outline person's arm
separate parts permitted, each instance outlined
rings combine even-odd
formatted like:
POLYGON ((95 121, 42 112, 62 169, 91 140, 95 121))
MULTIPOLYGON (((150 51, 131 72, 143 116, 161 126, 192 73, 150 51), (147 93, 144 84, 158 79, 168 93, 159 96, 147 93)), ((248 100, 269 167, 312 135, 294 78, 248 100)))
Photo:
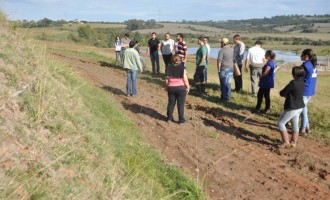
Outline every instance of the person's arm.
POLYGON ((271 69, 271 67, 269 66, 267 66, 265 71, 264 72, 260 77, 260 79, 264 78, 265 77, 270 73, 271 69))
POLYGON ((220 50, 218 55, 217 64, 218 71, 219 73, 221 68, 223 56, 223 52, 220 50))
POLYGON ((168 86, 169 82, 168 78, 165 79, 166 85, 167 86, 168 86))
POLYGON ((248 72, 249 61, 248 57, 245 61, 245 67, 244 68, 245 72, 248 72))
POLYGON ((185 69, 184 74, 184 78, 183 76, 185 86, 186 88, 186 94, 188 94, 190 90, 190 87, 187 75, 187 71, 185 69))
POLYGON ((188 55, 188 50, 186 44, 184 44, 185 56, 185 60, 184 58, 183 62, 186 62, 188 55))
POLYGON ((157 50, 158 51, 159 51, 161 47, 161 43, 159 42, 158 41, 157 50))
POLYGON ((143 66, 140 59, 140 56, 137 51, 134 51, 134 55, 136 63, 141 74, 143 71, 143 66))
POLYGON ((291 90, 292 90, 294 85, 294 81, 293 80, 281 90, 279 94, 280 94, 281 97, 287 97, 287 96, 291 90))
POLYGON ((207 49, 208 48, 204 47, 202 49, 202 57, 200 61, 200 64, 199 62, 197 66, 201 66, 204 61, 205 63, 207 53, 207 49))

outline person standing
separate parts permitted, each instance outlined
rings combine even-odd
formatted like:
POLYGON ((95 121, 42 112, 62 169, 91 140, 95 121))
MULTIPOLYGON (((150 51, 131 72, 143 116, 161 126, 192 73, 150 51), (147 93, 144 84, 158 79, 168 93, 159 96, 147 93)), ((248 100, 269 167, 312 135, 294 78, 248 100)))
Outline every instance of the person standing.
POLYGON ((218 69, 220 84, 221 96, 221 100, 225 101, 229 101, 231 97, 231 79, 233 75, 234 62, 233 55, 234 54, 233 50, 229 45, 229 41, 227 38, 223 38, 219 41, 221 41, 221 45, 222 49, 221 48, 218 55, 217 64, 218 69))
MULTIPOLYGON (((115 47, 116 61, 116 65, 119 65, 119 59, 121 59, 121 41, 119 36, 117 34, 115 37, 115 47)), ((123 60, 121 60, 121 63, 123 63, 123 60)))
POLYGON ((185 68, 181 62, 180 59, 179 55, 174 54, 172 58, 172 64, 168 65, 166 72, 166 82, 168 94, 167 118, 168 123, 169 122, 173 122, 173 113, 176 102, 177 104, 178 111, 179 117, 179 124, 181 124, 185 122, 184 113, 185 102, 186 96, 189 92, 190 88, 189 83, 187 76, 187 72, 185 68))
POLYGON ((121 60, 123 65, 124 59, 124 55, 125 51, 129 46, 129 44, 131 41, 129 37, 129 34, 125 33, 124 38, 121 39, 121 60))
POLYGON ((177 43, 176 41, 175 46, 175 54, 178 54, 180 57, 181 61, 183 64, 185 66, 188 54, 188 50, 185 42, 183 39, 184 37, 182 33, 178 33, 176 36, 177 43))
POLYGON ((170 38, 170 34, 168 33, 166 33, 165 36, 165 41, 164 39, 161 43, 161 50, 163 58, 165 65, 165 69, 167 69, 167 67, 172 61, 172 57, 174 50, 174 44, 175 44, 174 40, 170 38))
POLYGON ((234 39, 235 46, 234 47, 234 60, 236 60, 237 65, 239 69, 241 75, 237 76, 234 77, 235 83, 235 91, 238 93, 242 91, 243 84, 242 77, 242 68, 244 55, 245 49, 245 44, 241 41, 240 36, 241 35, 234 35, 233 39, 234 39))
POLYGON ((206 45, 207 50, 206 65, 205 64, 204 75, 204 79, 206 85, 208 80, 208 75, 207 71, 208 67, 209 59, 211 49, 209 43, 209 38, 205 36, 203 39, 204 43, 205 47, 206 45))
POLYGON ((260 77, 258 94, 257 99, 258 97, 256 108, 255 107, 256 112, 260 112, 260 110, 262 102, 263 96, 265 99, 266 105, 264 110, 262 112, 267 114, 270 110, 270 89, 275 87, 274 86, 274 82, 275 74, 274 72, 276 65, 275 61, 276 55, 272 50, 267 50, 265 54, 265 59, 268 60, 267 62, 262 69, 262 74, 260 77))
POLYGON ((304 61, 302 65, 306 73, 304 81, 305 81, 305 89, 303 98, 305 106, 301 114, 301 120, 300 133, 305 136, 309 133, 310 133, 310 129, 308 115, 308 110, 307 106, 309 101, 310 101, 311 97, 315 95, 316 87, 317 75, 318 71, 317 66, 317 58, 315 54, 313 53, 312 49, 306 49, 302 52, 301 56, 301 60, 304 61))
POLYGON ((265 50, 260 46, 262 46, 262 42, 260 41, 256 41, 254 46, 248 49, 247 57, 245 63, 245 71, 248 72, 248 66, 250 69, 250 77, 251 81, 252 95, 253 97, 257 97, 258 78, 262 75, 262 67, 264 66, 265 60, 264 56, 265 54, 265 50))
POLYGON ((205 83, 204 72, 206 64, 207 56, 207 48, 204 44, 203 39, 203 37, 199 37, 198 39, 198 43, 200 46, 197 51, 196 54, 196 70, 194 75, 194 79, 196 88, 197 95, 200 95, 205 93, 205 83))
POLYGON ((124 57, 124 69, 128 70, 127 71, 127 78, 126 91, 127 96, 131 96, 129 95, 136 96, 137 94, 137 81, 139 69, 141 73, 143 72, 143 68, 141 63, 139 53, 134 49, 135 43, 136 42, 132 41, 129 44, 129 48, 125 50, 124 57))
POLYGON ((152 32, 152 37, 153 38, 149 39, 148 44, 147 55, 150 56, 152 67, 152 73, 155 74, 157 73, 158 75, 160 72, 159 60, 159 56, 158 52, 160 49, 160 42, 158 38, 156 37, 156 33, 154 32, 152 32))
POLYGON ((299 115, 302 111, 305 105, 303 99, 304 92, 305 88, 304 83, 305 72, 303 68, 299 66, 292 67, 292 75, 294 79, 282 90, 280 92, 280 96, 285 97, 284 110, 277 122, 282 137, 283 143, 278 147, 288 147, 292 146, 295 147, 298 139, 299 133, 298 120, 299 122, 299 115), (291 120, 291 123, 293 131, 291 142, 290 144, 289 138, 286 127, 286 123, 291 120))

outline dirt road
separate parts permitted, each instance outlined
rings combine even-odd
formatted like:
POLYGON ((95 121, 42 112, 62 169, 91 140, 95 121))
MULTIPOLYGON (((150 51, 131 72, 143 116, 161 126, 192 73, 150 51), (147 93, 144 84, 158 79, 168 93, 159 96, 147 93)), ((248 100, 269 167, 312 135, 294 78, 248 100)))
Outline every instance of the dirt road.
POLYGON ((125 97, 126 74, 122 70, 107 66, 101 66, 100 63, 82 58, 73 58, 58 54, 53 54, 56 58, 69 64, 76 71, 99 87, 105 90, 121 103, 120 109, 135 121, 143 137, 158 151, 162 154, 167 163, 179 167, 203 184, 205 190, 212 199, 330 199, 330 147, 308 138, 300 138, 299 145, 295 148, 279 150, 273 145, 280 142, 280 136, 277 130, 275 122, 260 123, 256 116, 248 112, 244 114, 226 108, 227 103, 221 103, 217 106, 212 106, 205 100, 195 97, 188 96, 185 113, 187 121, 184 125, 166 122, 167 94, 161 77, 143 76, 138 81, 138 97, 125 97))

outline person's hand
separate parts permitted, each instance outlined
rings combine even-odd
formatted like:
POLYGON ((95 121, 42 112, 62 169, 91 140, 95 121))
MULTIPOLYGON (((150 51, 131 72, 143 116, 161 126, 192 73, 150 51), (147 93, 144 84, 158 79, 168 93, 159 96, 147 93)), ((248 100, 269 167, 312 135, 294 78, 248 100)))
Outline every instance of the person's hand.
POLYGON ((244 70, 247 74, 248 71, 248 68, 246 67, 245 66, 244 70))
POLYGON ((186 94, 188 94, 190 90, 189 88, 186 88, 186 94))

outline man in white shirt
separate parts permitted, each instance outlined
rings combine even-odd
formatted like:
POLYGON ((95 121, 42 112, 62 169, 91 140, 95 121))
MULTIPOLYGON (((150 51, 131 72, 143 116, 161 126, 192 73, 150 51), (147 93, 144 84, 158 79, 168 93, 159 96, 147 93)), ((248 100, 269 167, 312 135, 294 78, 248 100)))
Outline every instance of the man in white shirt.
POLYGON ((258 80, 259 78, 262 74, 262 68, 265 62, 266 62, 265 57, 265 51, 262 47, 261 49, 262 43, 261 41, 256 41, 254 46, 248 49, 247 57, 245 63, 245 71, 248 72, 248 65, 250 69, 251 86, 252 90, 252 95, 253 97, 257 97, 258 80))
POLYGON ((236 62, 239 68, 239 70, 241 74, 240 76, 236 76, 234 77, 235 83, 235 91, 238 93, 240 93, 242 89, 242 82, 243 84, 242 77, 242 67, 244 55, 245 49, 245 45, 240 39, 240 35, 234 35, 234 37, 233 37, 235 45, 234 50, 234 59, 236 62))
POLYGON ((174 46, 175 42, 174 40, 170 38, 170 34, 168 33, 166 33, 165 36, 165 41, 164 39, 161 43, 161 50, 163 58, 165 64, 165 68, 166 70, 167 66, 171 64, 172 56, 173 55, 175 51, 174 46))
POLYGON ((205 36, 203 39, 204 43, 205 47, 206 45, 207 50, 206 61, 206 65, 204 71, 205 84, 206 82, 207 84, 207 73, 208 63, 208 59, 210 55, 210 49, 211 51, 209 43, 209 38, 205 36))

